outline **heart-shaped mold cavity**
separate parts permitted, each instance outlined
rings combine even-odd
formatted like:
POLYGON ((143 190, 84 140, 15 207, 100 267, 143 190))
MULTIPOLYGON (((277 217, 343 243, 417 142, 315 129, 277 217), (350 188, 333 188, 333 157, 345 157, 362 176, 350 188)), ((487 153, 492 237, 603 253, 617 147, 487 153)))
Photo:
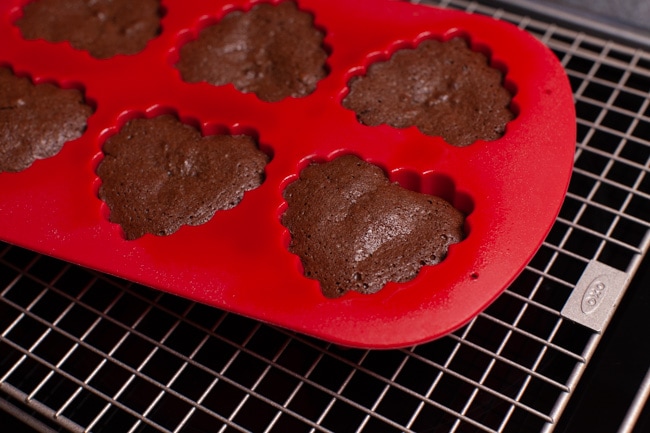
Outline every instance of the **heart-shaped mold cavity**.
POLYGON ((73 48, 88 51, 94 58, 105 59, 120 54, 133 55, 143 50, 149 41, 160 33, 160 20, 163 13, 159 0, 140 0, 136 2, 129 0, 95 0, 91 2, 82 0, 34 0, 27 4, 15 24, 26 39, 42 39, 52 42, 69 42, 73 48))
POLYGON ((464 37, 457 36, 447 41, 439 41, 430 37, 419 42, 411 48, 395 43, 396 50, 387 60, 372 61, 361 75, 353 76, 349 82, 349 92, 342 101, 344 107, 354 111, 362 124, 373 126, 387 124, 397 128, 416 126, 422 133, 431 136, 442 136, 445 141, 456 146, 466 146, 478 140, 492 141, 502 136, 506 125, 514 116, 509 109, 511 94, 503 85, 503 73, 489 65, 488 58, 484 53, 470 49, 464 37))
POLYGON ((299 10, 293 1, 283 1, 278 4, 258 3, 249 10, 231 10, 218 21, 204 27, 200 32, 197 39, 187 42, 180 49, 177 67, 183 79, 188 82, 206 82, 218 86, 232 83, 240 92, 256 94, 262 101, 275 102, 288 97, 303 97, 312 93, 318 84, 327 74, 326 62, 328 55, 323 45, 324 32, 314 26, 313 16, 309 13, 299 10))
POLYGON ((65 143, 79 138, 85 131, 88 117, 92 114, 93 108, 85 102, 83 92, 75 88, 64 88, 49 82, 34 84, 30 78, 17 76, 8 68, 0 66, 0 125, 3 125, 0 137, 0 172, 17 172, 28 168, 34 161, 51 157, 57 154, 65 143))
POLYGON ((351 290, 366 294, 378 292, 389 282, 404 282, 413 279, 423 266, 439 264, 446 256, 449 245, 460 241, 466 236, 463 232, 464 215, 442 198, 410 190, 390 181, 386 174, 377 166, 366 162, 353 155, 345 155, 328 162, 311 164, 302 170, 300 178, 287 186, 284 195, 288 205, 281 219, 291 234, 289 250, 301 258, 305 276, 319 281, 324 295, 331 298, 338 297, 351 290))
POLYGON ((217 211, 231 209, 241 201, 246 191, 259 187, 263 181, 265 168, 270 156, 260 150, 254 136, 222 134, 202 136, 199 130, 167 113, 150 118, 133 118, 126 123, 117 134, 108 137, 103 146, 104 156, 96 170, 101 180, 98 195, 110 207, 110 221, 121 225, 126 239, 132 240, 149 233, 157 235, 168 235, 176 231, 183 225, 199 225, 208 221, 217 211))

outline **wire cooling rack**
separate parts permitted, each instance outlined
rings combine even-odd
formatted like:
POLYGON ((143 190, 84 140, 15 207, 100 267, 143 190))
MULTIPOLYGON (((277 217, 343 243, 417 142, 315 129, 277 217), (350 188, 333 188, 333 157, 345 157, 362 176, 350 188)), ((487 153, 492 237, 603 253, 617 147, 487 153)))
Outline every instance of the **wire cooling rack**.
POLYGON ((575 167, 566 202, 546 241, 524 272, 494 304, 463 328, 440 340, 405 349, 382 351, 346 349, 208 307, 8 245, 0 243, 0 407, 41 431, 208 432, 533 432, 552 431, 591 358, 616 302, 608 306, 595 324, 584 321, 564 305, 593 301, 594 276, 614 278, 620 296, 650 245, 650 52, 557 24, 472 2, 452 1, 441 5, 510 21, 538 37, 554 51, 567 70, 574 92, 578 117, 575 167))

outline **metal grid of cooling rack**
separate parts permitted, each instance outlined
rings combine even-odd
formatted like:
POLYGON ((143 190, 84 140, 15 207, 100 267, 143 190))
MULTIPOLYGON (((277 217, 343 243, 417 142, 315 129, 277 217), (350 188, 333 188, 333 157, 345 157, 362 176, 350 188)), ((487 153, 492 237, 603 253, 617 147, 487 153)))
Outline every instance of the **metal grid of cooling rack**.
POLYGON ((516 24, 537 36, 559 56, 572 82, 579 120, 575 169, 566 202, 543 247, 509 289, 471 323, 445 338, 406 349, 383 351, 347 349, 295 334, 11 246, 0 242, 0 409, 12 411, 40 431, 209 432, 521 432, 552 431, 601 338, 599 333, 563 317, 562 310, 589 264, 597 261, 632 276, 650 242, 650 53, 547 22, 470 2, 450 1, 442 5, 490 15, 516 24))

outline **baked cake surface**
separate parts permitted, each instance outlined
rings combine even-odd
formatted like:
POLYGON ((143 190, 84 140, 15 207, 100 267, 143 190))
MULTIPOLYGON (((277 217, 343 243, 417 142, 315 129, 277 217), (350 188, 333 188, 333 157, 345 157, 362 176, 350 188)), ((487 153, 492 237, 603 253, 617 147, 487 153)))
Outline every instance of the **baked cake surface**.
POLYGON ((508 109, 512 95, 502 86, 503 75, 500 71, 488 65, 486 56, 469 49, 464 39, 456 38, 446 42, 426 39, 414 49, 402 49, 395 52, 388 61, 371 64, 366 75, 353 78, 349 84, 349 93, 343 100, 344 107, 354 111, 361 123, 371 126, 386 124, 399 128, 415 126, 426 135, 443 137, 448 143, 458 146, 466 146, 478 140, 493 141, 503 135, 506 123, 513 119, 513 113, 508 109))
POLYGON ((74 89, 62 89, 46 82, 35 86, 28 78, 15 76, 9 68, 0 68, 0 172, 16 172, 24 170, 36 160, 51 157, 58 153, 66 142, 79 138, 86 129, 86 122, 92 111, 91 107, 85 104, 82 93, 74 89))
POLYGON ((228 13, 217 23, 202 30, 198 38, 188 43, 181 48, 179 61, 176 66, 185 82, 207 82, 217 86, 232 83, 238 90, 246 93, 253 92, 263 101, 274 102, 287 97, 303 97, 313 92, 319 80, 325 77, 327 54, 322 47, 323 33, 314 27, 312 15, 298 10, 294 2, 286 1, 277 5, 259 4, 247 12, 237 11, 228 13))
POLYGON ((230 209, 241 201, 245 192, 261 185, 268 156, 260 150, 252 137, 245 135, 222 135, 202 136, 197 129, 181 122, 172 115, 164 115, 150 119, 135 119, 130 121, 115 135, 108 138, 103 147, 104 158, 96 170, 102 182, 98 195, 110 207, 110 221, 121 225, 126 238, 130 240, 138 238, 147 233, 166 235, 173 233, 183 225, 199 225, 209 220, 216 211, 230 209))
POLYGON ((27 4, 23 11, 23 15, 16 23, 26 39, 44 39, 51 42, 59 42, 68 41, 74 48, 89 51, 92 56, 101 59, 108 58, 118 54, 135 54, 143 50, 148 41, 154 38, 159 33, 160 23, 159 0, 36 0, 27 4))
POLYGON ((402 282, 414 279, 422 266, 437 264, 446 256, 449 245, 463 239, 464 216, 450 204, 441 198, 408 190, 390 182, 381 169, 350 154, 322 164, 312 164, 301 172, 300 179, 290 184, 284 192, 288 207, 281 220, 291 233, 290 251, 300 256, 306 277, 318 280, 325 297, 337 297, 350 290, 366 293, 376 293, 389 281, 402 282))

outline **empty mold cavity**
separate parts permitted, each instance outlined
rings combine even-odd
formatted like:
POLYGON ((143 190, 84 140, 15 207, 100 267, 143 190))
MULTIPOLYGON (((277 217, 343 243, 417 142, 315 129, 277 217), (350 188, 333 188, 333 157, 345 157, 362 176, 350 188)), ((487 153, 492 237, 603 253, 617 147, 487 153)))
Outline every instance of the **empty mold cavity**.
POLYGON ((234 132, 222 125, 204 124, 195 119, 179 116, 171 109, 156 107, 144 115, 136 112, 124 113, 118 120, 118 125, 103 136, 102 154, 96 159, 96 172, 100 180, 97 185, 97 196, 110 207, 109 220, 120 225, 127 240, 136 239, 148 233, 161 236, 172 234, 184 225, 200 225, 211 219, 216 212, 233 208, 239 204, 247 191, 257 188, 263 183, 267 164, 272 156, 260 148, 256 134, 241 134, 249 128, 237 127, 234 132))
POLYGON ((280 216, 282 224, 287 228, 285 244, 290 251, 300 257, 303 272, 305 276, 319 281, 324 297, 335 298, 352 291, 368 294, 379 292, 388 282, 406 282, 416 277, 422 267, 437 264, 445 259, 449 246, 466 238, 465 216, 473 210, 473 201, 467 196, 457 193, 453 181, 442 175, 420 175, 406 170, 397 170, 388 175, 381 167, 367 162, 353 155, 341 155, 328 160, 303 162, 300 172, 284 189, 285 205, 280 216))

